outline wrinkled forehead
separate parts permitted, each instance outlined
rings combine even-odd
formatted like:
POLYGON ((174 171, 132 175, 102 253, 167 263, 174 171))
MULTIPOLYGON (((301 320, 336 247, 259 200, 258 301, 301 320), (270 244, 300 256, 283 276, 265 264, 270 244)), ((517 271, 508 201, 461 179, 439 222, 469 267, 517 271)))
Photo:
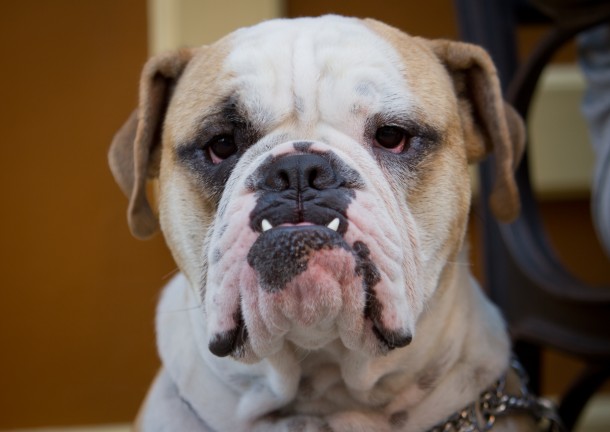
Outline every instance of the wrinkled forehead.
POLYGON ((398 54, 388 42, 367 27, 361 20, 336 16, 328 16, 320 18, 283 19, 268 21, 255 26, 238 30, 232 34, 233 50, 224 63, 226 68, 241 75, 258 74, 264 69, 275 78, 281 77, 293 78, 297 76, 308 80, 293 83, 304 87, 320 79, 350 77, 356 69, 365 68, 382 69, 395 75, 387 78, 398 78, 402 65, 398 54))
POLYGON ((339 104, 355 113, 360 110, 375 111, 392 109, 410 112, 417 101, 415 95, 403 78, 404 64, 397 53, 389 43, 369 29, 359 20, 336 17, 326 17, 321 19, 277 20, 239 31, 233 35, 233 48, 223 65, 224 70, 233 77, 232 86, 252 113, 272 105, 277 116, 298 113, 302 121, 311 121, 321 118, 332 122, 339 104))
MULTIPOLYGON (((264 22, 255 26, 238 30, 216 44, 201 51, 184 73, 179 97, 181 105, 201 108, 206 106, 211 113, 221 104, 238 106, 241 112, 260 130, 271 130, 289 121, 291 129, 298 125, 309 128, 324 124, 355 136, 361 133, 363 124, 382 116, 378 123, 398 118, 426 124, 443 131, 449 105, 443 98, 450 93, 446 74, 438 62, 430 62, 431 56, 414 38, 399 32, 389 35, 359 19, 334 16, 320 18, 281 19, 264 22), (400 34, 400 40, 396 40, 396 34, 400 34)), ((183 120, 197 115, 192 111, 187 113, 182 110, 183 120)))

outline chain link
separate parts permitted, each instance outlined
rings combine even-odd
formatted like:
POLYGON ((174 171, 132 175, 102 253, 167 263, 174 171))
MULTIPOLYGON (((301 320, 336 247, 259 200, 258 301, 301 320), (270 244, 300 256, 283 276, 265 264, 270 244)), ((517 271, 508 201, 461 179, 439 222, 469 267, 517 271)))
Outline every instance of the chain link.
POLYGON ((513 358, 511 362, 511 367, 517 374, 521 383, 520 396, 505 394, 506 380, 506 373, 491 388, 481 394, 479 399, 432 428, 427 432, 485 432, 492 429, 498 417, 505 416, 516 412, 530 414, 537 422, 543 430, 550 432, 565 432, 553 403, 547 399, 536 397, 530 393, 527 387, 528 376, 517 359, 513 358))

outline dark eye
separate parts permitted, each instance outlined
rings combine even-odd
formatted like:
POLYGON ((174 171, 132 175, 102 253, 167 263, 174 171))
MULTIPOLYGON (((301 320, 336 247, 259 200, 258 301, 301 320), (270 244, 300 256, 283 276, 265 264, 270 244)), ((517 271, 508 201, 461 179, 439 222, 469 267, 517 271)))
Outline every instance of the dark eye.
POLYGON ((207 147, 210 158, 215 165, 219 163, 231 156, 237 152, 237 147, 233 135, 218 135, 208 142, 207 147))
POLYGON ((375 146, 381 147, 394 153, 399 153, 404 150, 408 143, 408 133, 403 129, 396 126, 384 126, 377 129, 375 136, 375 146))

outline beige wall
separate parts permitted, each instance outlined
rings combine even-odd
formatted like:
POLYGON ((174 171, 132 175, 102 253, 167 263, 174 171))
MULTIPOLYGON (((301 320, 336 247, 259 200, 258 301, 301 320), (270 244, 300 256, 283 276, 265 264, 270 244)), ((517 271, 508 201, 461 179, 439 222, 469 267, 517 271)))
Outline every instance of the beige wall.
POLYGON ((146 0, 35 0, 3 2, 0 14, 0 83, 0 185, 0 429, 43 425, 115 422, 132 418, 157 367, 152 319, 159 289, 175 267, 160 238, 147 242, 138 242, 129 235, 125 220, 126 200, 116 186, 107 167, 106 153, 113 134, 136 104, 138 75, 147 55, 146 0))
MULTIPOLYGON (((149 52, 147 0, 114 0, 92 1, 68 0, 34 0, 26 2, 4 2, 0 15, 0 50, 2 57, 0 97, 0 183, 2 187, 0 222, 0 428, 124 422, 132 420, 158 366, 154 337, 154 312, 160 289, 176 268, 160 237, 143 243, 130 237, 125 220, 127 201, 114 183, 107 166, 106 155, 112 136, 136 105, 139 74, 149 52)), ((194 0, 182 2, 174 17, 191 22, 192 30, 172 34, 175 46, 209 42, 230 27, 252 23, 271 13, 274 1, 211 2, 194 0)))
POLYGON ((197 46, 215 41, 236 28, 254 24, 260 21, 281 16, 283 12, 283 2, 279 0, 236 0, 226 1, 204 0, 148 0, 149 22, 149 52, 154 53, 185 46, 197 46))

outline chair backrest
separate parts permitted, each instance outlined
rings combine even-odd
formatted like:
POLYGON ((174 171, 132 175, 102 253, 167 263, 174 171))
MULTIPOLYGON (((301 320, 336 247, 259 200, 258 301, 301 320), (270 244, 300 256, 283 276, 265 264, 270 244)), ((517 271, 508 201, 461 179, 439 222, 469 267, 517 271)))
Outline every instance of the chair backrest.
MULTIPOLYGON (((572 428, 582 408, 591 395, 610 373, 610 287, 590 286, 569 272, 560 261, 547 239, 530 184, 527 151, 516 174, 522 203, 522 213, 514 223, 506 225, 497 223, 489 213, 485 200, 493 182, 493 160, 484 163, 480 169, 482 205, 480 209, 483 227, 483 255, 486 286, 491 297, 501 308, 507 320, 515 345, 515 349, 529 373, 534 391, 539 391, 540 375, 540 347, 551 347, 574 355, 591 365, 583 376, 562 399, 560 413, 568 429, 572 428)), ((526 120, 532 97, 542 71, 558 48, 584 30, 610 19, 610 2, 602 0, 533 0, 529 3, 522 1, 455 0, 460 30, 464 40, 481 45, 487 49, 495 62, 505 90, 505 97, 526 120), (550 30, 523 64, 518 64, 515 37, 517 27, 521 22, 542 19, 551 23, 550 30)))

